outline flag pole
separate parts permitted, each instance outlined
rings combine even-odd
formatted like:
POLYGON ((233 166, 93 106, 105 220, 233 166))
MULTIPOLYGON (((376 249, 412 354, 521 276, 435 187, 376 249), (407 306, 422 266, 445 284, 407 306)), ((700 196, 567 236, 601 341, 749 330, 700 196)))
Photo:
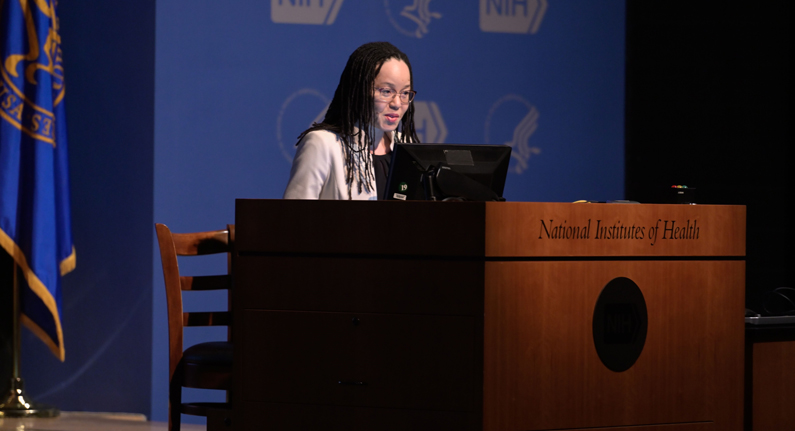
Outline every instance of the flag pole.
POLYGON ((12 284, 13 296, 12 305, 13 309, 12 318, 13 331, 12 364, 13 369, 8 391, 0 400, 0 418, 7 417, 56 417, 61 413, 57 408, 31 401, 24 391, 24 382, 20 375, 21 330, 20 319, 20 299, 18 281, 18 267, 15 261, 13 267, 13 279, 12 284))

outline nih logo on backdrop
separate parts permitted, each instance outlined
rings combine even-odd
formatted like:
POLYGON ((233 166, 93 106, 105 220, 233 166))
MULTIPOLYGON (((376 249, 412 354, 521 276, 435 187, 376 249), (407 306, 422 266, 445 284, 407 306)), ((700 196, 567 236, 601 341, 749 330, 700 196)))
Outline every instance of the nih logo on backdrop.
POLYGON ((547 0, 480 0, 480 29, 484 32, 515 33, 529 33, 533 34, 537 32, 547 7, 547 0))
POLYGON ((344 0, 271 0, 271 18, 274 23, 328 25, 333 24, 344 0))

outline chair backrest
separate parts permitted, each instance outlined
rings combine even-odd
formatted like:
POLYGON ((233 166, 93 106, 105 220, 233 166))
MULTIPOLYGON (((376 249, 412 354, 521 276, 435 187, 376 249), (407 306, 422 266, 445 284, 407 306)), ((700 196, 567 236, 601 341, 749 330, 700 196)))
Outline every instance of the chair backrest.
POLYGON ((157 223, 156 228, 165 282, 169 333, 169 379, 171 379, 183 353, 183 329, 188 326, 228 326, 227 340, 231 340, 231 315, 229 311, 230 297, 225 311, 201 312, 183 312, 182 291, 215 290, 225 289, 231 293, 232 279, 231 272, 232 264, 231 259, 234 240, 234 225, 228 225, 226 230, 189 233, 172 233, 166 225, 157 223), (180 274, 177 256, 200 256, 227 252, 227 273, 222 275, 188 276, 180 274))

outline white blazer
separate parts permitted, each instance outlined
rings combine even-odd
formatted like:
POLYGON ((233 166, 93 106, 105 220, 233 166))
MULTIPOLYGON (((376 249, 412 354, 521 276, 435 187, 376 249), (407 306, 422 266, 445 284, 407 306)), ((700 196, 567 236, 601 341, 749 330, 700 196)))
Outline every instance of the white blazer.
MULTIPOLYGON (((288 199, 316 199, 349 200, 348 186, 346 182, 346 167, 342 150, 343 141, 334 133, 323 130, 308 132, 299 143, 294 157, 289 180, 283 198, 288 199)), ((351 187, 351 200, 377 200, 375 181, 371 184, 363 184, 361 193, 359 193, 355 174, 354 183, 351 187)), ((355 168, 360 169, 364 167, 364 157, 372 158, 370 151, 363 151, 355 154, 355 168)), ((374 178, 373 164, 370 163, 371 178, 374 178)), ((391 145, 394 143, 394 133, 391 145)))

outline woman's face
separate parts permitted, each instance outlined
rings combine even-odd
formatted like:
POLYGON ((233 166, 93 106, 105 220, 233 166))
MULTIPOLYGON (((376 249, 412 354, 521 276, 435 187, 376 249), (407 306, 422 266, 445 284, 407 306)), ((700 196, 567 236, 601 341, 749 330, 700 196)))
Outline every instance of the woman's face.
POLYGON ((379 72, 374 81, 374 115, 373 126, 385 132, 396 130, 401 119, 408 108, 409 104, 402 104, 400 98, 400 93, 407 90, 411 90, 411 76, 408 67, 403 61, 393 58, 384 62, 379 72), (388 89, 393 91, 394 96, 389 100, 384 100, 379 90, 383 90, 388 89))

